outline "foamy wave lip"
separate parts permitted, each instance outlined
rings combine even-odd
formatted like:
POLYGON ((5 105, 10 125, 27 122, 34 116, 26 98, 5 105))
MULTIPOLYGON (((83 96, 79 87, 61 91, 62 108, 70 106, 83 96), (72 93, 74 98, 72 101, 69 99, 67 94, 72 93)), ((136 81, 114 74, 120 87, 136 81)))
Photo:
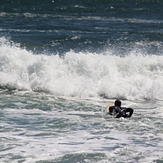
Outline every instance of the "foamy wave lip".
POLYGON ((89 53, 85 53, 81 52, 77 53, 71 51, 67 53, 62 57, 55 55, 50 56, 45 54, 36 55, 26 50, 21 48, 13 43, 12 44, 4 38, 0 38, 0 43, 0 87, 2 88, 22 90, 50 92, 55 95, 63 96, 88 97, 95 97, 102 96, 108 98, 138 99, 163 99, 163 85, 161 81, 163 81, 163 66, 162 64, 163 56, 151 55, 143 55, 134 51, 130 52, 130 55, 122 57, 115 55, 113 55, 111 51, 106 51, 105 54, 89 53))

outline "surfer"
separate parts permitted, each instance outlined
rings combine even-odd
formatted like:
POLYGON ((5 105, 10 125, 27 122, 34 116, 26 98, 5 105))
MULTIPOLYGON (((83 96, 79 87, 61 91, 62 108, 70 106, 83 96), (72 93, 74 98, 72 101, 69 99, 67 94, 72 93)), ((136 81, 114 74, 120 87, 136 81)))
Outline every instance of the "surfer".
POLYGON ((118 118, 122 117, 126 118, 130 118, 132 115, 134 110, 131 108, 121 107, 121 101, 117 99, 114 104, 114 106, 110 106, 109 109, 109 110, 108 114, 113 115, 117 116, 115 117, 118 118))

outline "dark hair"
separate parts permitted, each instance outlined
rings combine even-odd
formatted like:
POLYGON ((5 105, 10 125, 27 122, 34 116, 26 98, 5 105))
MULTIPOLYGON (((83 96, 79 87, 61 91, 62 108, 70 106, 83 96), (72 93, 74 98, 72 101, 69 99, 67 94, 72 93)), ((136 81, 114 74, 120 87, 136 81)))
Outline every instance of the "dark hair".
POLYGON ((114 104, 115 104, 115 106, 121 107, 121 101, 117 99, 114 104))

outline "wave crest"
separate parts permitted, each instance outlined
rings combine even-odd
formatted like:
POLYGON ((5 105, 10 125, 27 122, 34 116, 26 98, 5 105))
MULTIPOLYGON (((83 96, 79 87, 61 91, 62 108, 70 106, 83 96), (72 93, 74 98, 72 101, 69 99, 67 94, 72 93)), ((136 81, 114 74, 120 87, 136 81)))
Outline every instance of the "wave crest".
POLYGON ((50 56, 43 54, 36 55, 13 44, 11 45, 8 41, 1 37, 0 46, 0 85, 1 89, 18 90, 39 91, 48 92, 58 96, 92 97, 102 96, 106 98, 120 98, 133 100, 134 99, 163 99, 163 66, 162 64, 163 56, 153 55, 144 55, 133 52, 126 56, 122 57, 115 55, 110 51, 101 54, 93 53, 85 53, 81 52, 77 53, 71 51, 67 53, 62 57, 55 55, 50 56))

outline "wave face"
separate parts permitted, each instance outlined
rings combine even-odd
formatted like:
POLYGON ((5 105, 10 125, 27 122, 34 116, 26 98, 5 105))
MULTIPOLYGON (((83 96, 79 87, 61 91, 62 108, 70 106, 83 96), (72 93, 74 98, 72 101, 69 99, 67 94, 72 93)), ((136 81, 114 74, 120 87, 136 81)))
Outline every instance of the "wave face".
POLYGON ((163 55, 146 55, 136 48, 131 51, 125 56, 115 55, 115 50, 106 50, 105 52, 97 53, 87 53, 81 52, 77 53, 73 51, 67 52, 64 56, 60 57, 59 55, 49 55, 43 54, 35 55, 34 53, 21 48, 8 40, 1 38, 0 51, 0 85, 1 89, 34 91, 51 93, 57 96, 69 96, 82 97, 84 98, 102 96, 106 98, 117 98, 134 100, 132 99, 150 99, 154 100, 163 98, 163 55))

